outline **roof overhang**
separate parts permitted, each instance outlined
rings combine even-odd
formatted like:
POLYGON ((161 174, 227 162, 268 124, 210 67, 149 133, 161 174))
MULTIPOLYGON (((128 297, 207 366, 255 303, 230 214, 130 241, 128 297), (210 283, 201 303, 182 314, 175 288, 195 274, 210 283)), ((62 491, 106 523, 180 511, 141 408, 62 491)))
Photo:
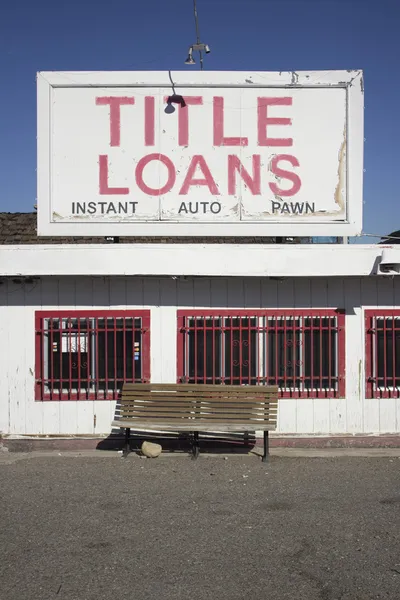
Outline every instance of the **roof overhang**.
POLYGON ((86 244, 56 245, 12 245, 0 247, 0 276, 170 276, 245 277, 294 277, 400 275, 400 246, 356 245, 272 245, 250 244, 181 244, 113 244, 91 245, 86 244))

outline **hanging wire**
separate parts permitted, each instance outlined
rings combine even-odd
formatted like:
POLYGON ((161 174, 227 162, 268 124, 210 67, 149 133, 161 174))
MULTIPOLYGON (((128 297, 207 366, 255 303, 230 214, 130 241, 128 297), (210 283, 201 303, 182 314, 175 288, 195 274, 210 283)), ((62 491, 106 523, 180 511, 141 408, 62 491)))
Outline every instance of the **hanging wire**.
MULTIPOLYGON (((197 44, 200 44, 200 34, 197 9, 197 4, 196 0, 193 0, 194 17, 195 21, 196 34, 197 44)), ((199 51, 200 61, 200 69, 203 70, 203 54, 201 50, 199 51)))
POLYGON ((400 242, 400 236, 386 235, 385 233, 384 235, 380 234, 365 233, 361 233, 360 236, 370 237, 381 238, 381 240, 391 240, 389 239, 399 240, 400 242))

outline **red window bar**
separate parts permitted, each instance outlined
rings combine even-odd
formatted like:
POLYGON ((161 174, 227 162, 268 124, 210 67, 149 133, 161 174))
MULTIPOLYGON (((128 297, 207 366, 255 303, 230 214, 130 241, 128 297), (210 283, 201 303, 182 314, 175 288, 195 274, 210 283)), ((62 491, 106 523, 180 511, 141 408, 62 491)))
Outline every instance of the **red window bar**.
POLYGON ((366 398, 400 398, 400 310, 365 310, 366 349, 366 398))
POLYGON ((345 396, 345 315, 343 310, 312 310, 228 311, 178 311, 177 371, 178 382, 250 385, 279 385, 281 397, 292 398, 337 398, 345 396))
POLYGON ((90 400, 95 399, 116 400, 124 382, 150 382, 150 311, 58 311, 56 312, 36 312, 35 319, 36 351, 35 396, 36 400, 90 400))

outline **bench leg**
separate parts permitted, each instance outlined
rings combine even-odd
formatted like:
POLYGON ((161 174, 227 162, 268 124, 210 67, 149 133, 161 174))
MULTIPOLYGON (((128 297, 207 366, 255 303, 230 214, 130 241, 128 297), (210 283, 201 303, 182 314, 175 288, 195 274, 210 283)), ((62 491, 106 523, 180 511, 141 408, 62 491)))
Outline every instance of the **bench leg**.
POLYGON ((265 430, 264 432, 263 445, 264 451, 262 459, 262 462, 268 462, 269 456, 269 434, 268 430, 265 430))
POLYGON ((195 460, 198 458, 200 452, 199 439, 199 433, 200 432, 197 431, 193 432, 192 449, 192 459, 195 460))
POLYGON ((250 438, 249 437, 249 433, 250 432, 246 431, 244 433, 244 443, 247 448, 249 445, 250 438))
POLYGON ((123 457, 126 458, 131 451, 130 442, 130 428, 126 428, 125 431, 125 441, 123 453, 123 457))

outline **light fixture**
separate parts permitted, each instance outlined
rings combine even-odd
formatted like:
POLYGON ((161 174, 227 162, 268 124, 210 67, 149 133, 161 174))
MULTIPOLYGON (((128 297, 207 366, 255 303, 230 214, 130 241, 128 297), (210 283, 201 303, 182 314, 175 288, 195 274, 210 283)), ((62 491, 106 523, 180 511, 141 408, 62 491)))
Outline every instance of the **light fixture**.
POLYGON ((205 51, 207 54, 211 52, 210 48, 207 44, 201 43, 197 43, 192 46, 192 50, 196 50, 202 52, 200 51, 205 51))
POLYGON ((185 64, 189 65, 193 65, 195 64, 195 60, 193 58, 193 46, 190 46, 188 56, 185 62, 185 64))
POLYGON ((174 103, 179 104, 180 104, 183 109, 186 105, 183 96, 179 95, 175 93, 168 97, 167 103, 170 104, 174 103))
POLYGON ((196 43, 189 47, 188 57, 187 58, 185 62, 185 64, 189 65, 193 65, 196 64, 194 59, 193 56, 193 51, 199 51, 200 53, 204 51, 207 55, 211 52, 210 48, 207 44, 201 43, 196 43))

